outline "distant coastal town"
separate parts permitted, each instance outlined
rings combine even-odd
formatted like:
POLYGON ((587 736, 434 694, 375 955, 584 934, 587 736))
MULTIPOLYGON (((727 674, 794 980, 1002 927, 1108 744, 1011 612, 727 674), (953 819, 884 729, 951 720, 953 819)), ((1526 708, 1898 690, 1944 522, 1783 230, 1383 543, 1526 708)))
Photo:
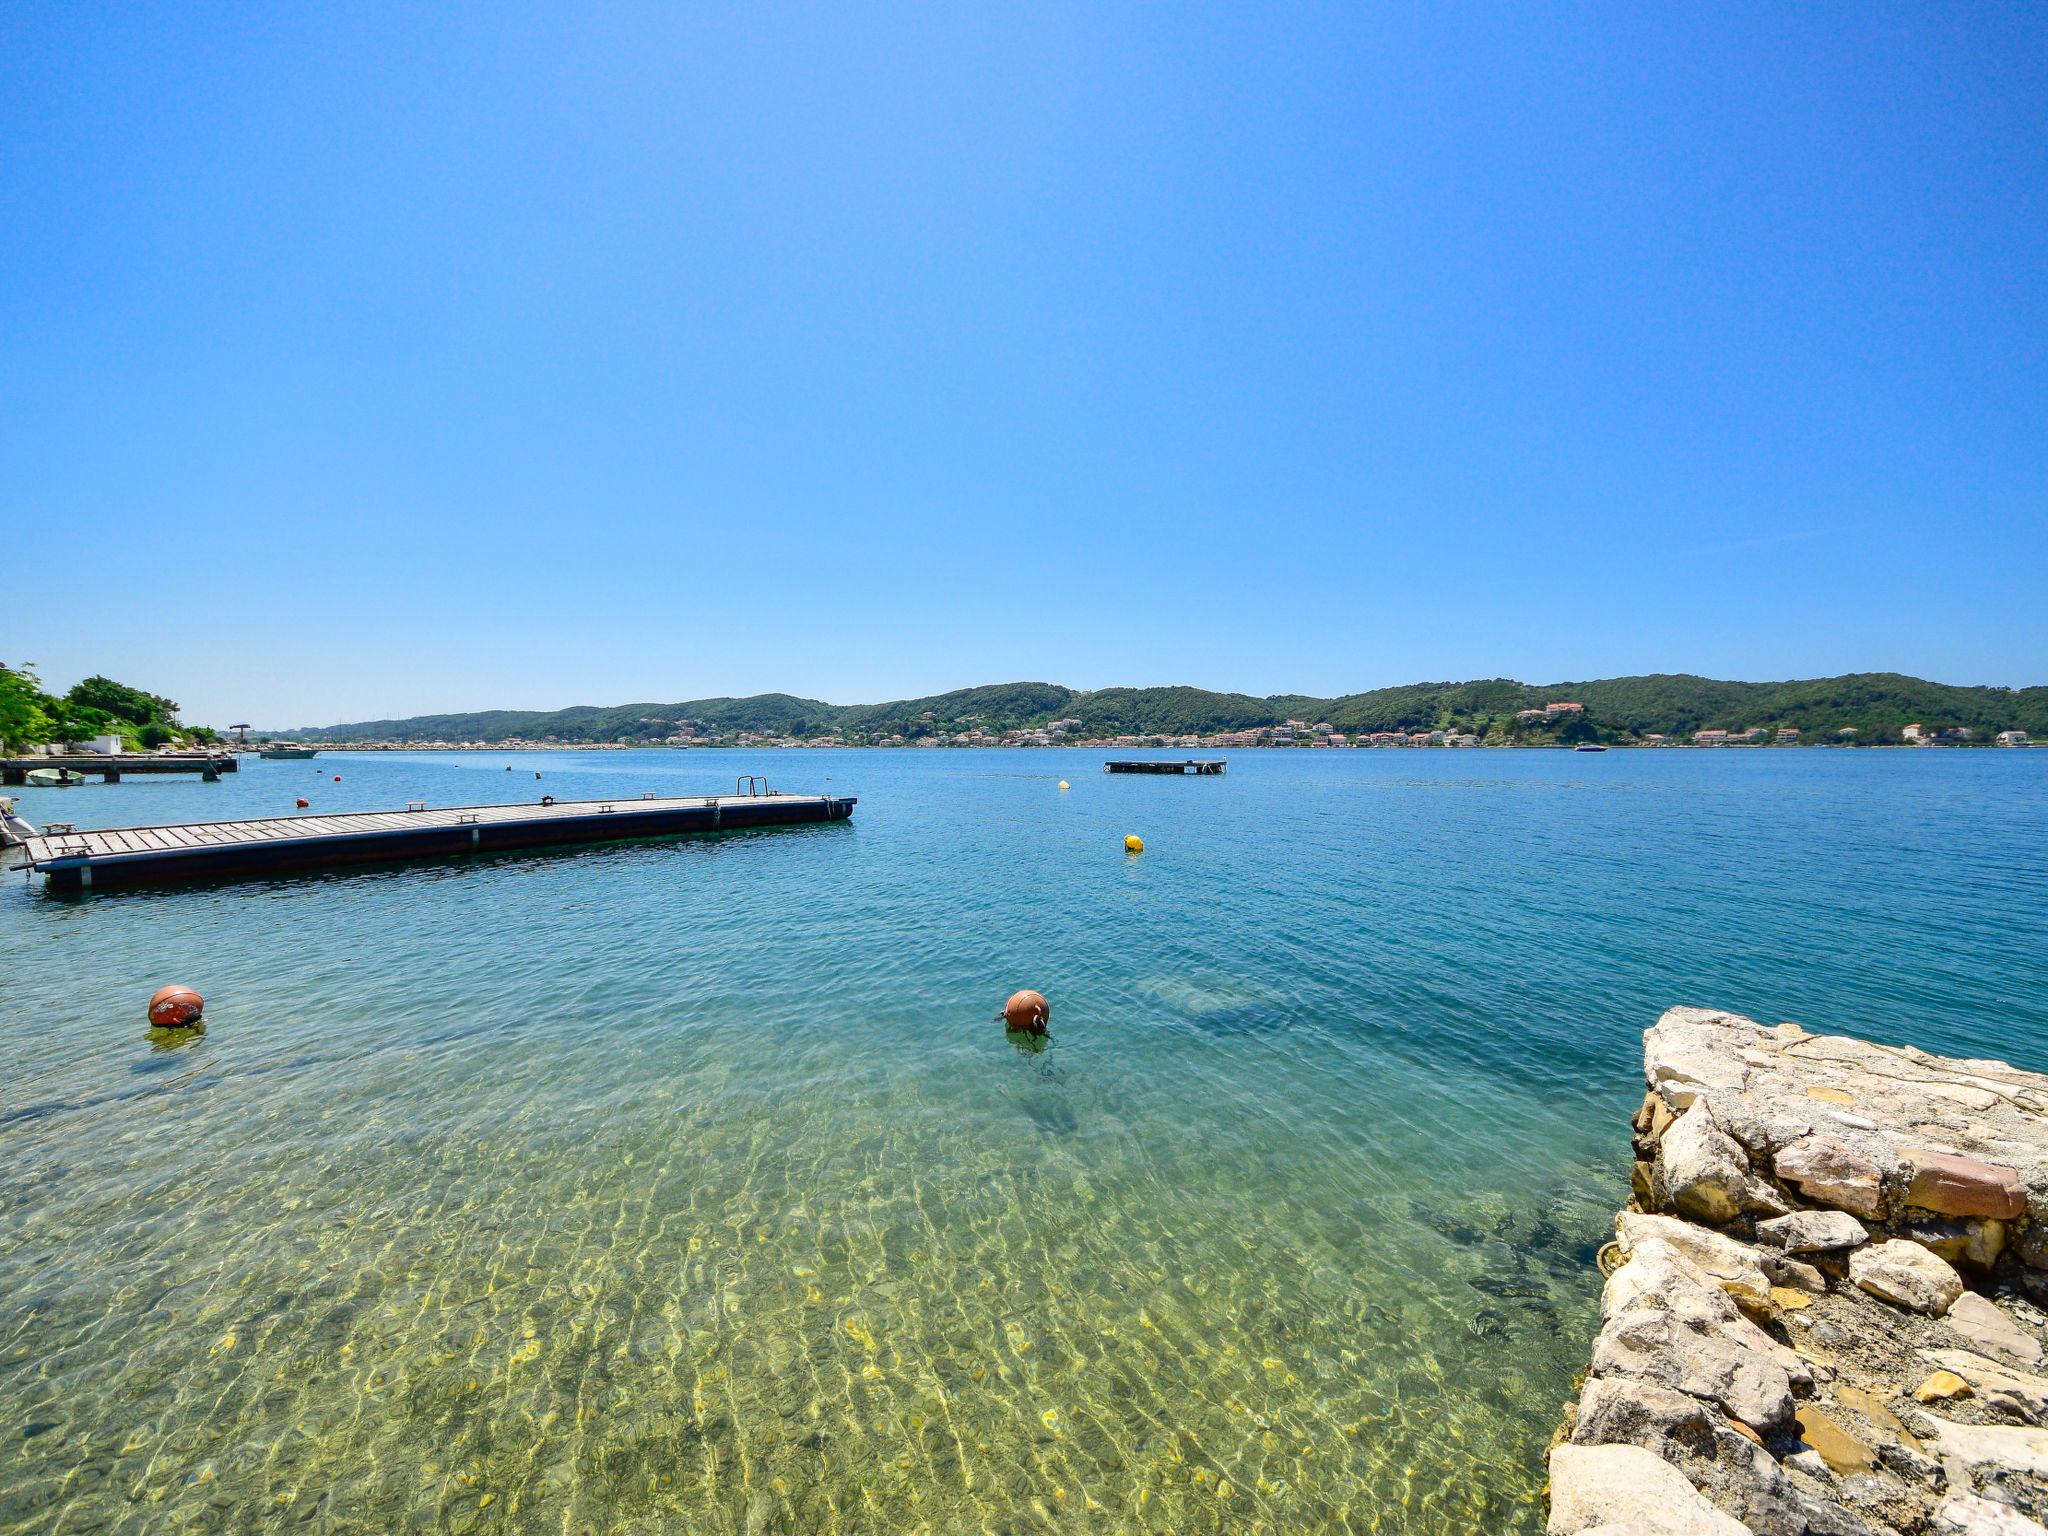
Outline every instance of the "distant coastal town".
MULTIPOLYGON (((802 749, 863 747, 927 749, 986 748, 1294 749, 1556 747, 1572 745, 1546 736, 1529 739, 1528 732, 1545 732, 1583 715, 1585 705, 1576 701, 1559 701, 1517 712, 1512 728, 1485 734, 1453 730, 1346 732, 1325 721, 1286 720, 1274 726, 1206 734, 1088 734, 1079 720, 1061 719, 1040 727, 994 731, 969 723, 963 729, 910 736, 897 732, 873 740, 834 734, 803 736, 700 730, 683 723, 666 736, 597 742, 547 736, 496 741, 410 740, 336 742, 328 750, 628 750, 650 748, 705 748, 802 749)), ((1620 746, 1733 748, 1829 745, 1803 739, 1800 727, 1755 727, 1739 730, 1704 728, 1682 738, 1653 732, 1613 743, 1620 746)), ((1970 727, 1931 729, 1914 721, 1902 728, 1903 745, 1936 747, 1977 745, 1970 727)), ((2032 745, 2028 732, 2014 729, 1997 733, 1992 744, 2008 747, 2032 745)), ((1856 727, 1840 728, 1835 744, 1852 745, 1856 727)))

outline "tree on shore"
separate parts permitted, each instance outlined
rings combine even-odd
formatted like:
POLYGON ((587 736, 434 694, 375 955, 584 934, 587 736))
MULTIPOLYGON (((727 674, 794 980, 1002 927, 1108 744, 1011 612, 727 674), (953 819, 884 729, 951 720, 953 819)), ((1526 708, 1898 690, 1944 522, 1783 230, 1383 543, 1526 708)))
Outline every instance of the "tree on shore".
POLYGON ((33 664, 0 665, 0 743, 15 749, 55 742, 79 741, 112 734, 137 747, 160 747, 188 740, 204 742, 218 739, 210 729, 181 725, 176 701, 98 675, 82 680, 59 698, 44 691, 33 664))
POLYGON ((52 702, 41 690, 39 678, 31 664, 12 666, 0 664, 0 742, 10 746, 35 745, 50 739, 52 719, 46 706, 52 702))

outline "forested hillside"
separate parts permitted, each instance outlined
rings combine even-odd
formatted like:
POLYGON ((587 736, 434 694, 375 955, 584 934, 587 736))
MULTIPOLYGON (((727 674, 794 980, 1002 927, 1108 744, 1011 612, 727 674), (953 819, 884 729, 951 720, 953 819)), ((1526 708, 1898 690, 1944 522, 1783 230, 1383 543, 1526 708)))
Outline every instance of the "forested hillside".
POLYGON ((1908 722, 1939 730, 1969 729, 1979 741, 2011 728, 2048 736, 2048 687, 2014 689, 1951 685, 1895 674, 1858 674, 1825 679, 1757 683, 1668 674, 1537 685, 1506 679, 1412 684, 1328 698, 1300 695, 1259 697, 1183 687, 1114 688, 1086 691, 1033 682, 992 685, 880 704, 839 705, 782 694, 538 711, 504 710, 356 722, 291 733, 327 741, 552 739, 568 742, 653 741, 681 732, 719 738, 742 732, 801 738, 835 735, 857 741, 1040 727, 1056 720, 1077 720, 1076 736, 1203 735, 1277 725, 1288 719, 1328 723, 1343 732, 1458 730, 1495 740, 1589 739, 1627 741, 1655 733, 1682 740, 1697 730, 1797 727, 1806 741, 1896 742, 1908 722), (1517 722, 1516 713, 1561 701, 1581 703, 1584 714, 1563 721, 1517 722))

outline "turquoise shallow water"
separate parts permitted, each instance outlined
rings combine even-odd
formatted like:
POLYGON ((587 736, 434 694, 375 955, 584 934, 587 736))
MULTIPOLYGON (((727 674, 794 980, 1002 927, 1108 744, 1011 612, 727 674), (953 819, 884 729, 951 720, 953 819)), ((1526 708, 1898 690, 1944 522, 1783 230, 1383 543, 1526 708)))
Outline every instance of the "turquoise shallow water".
POLYGON ((151 780, 23 795, 27 815, 102 825, 331 809, 722 788, 743 771, 862 797, 849 825, 64 902, 0 886, 9 1074, 0 1089, 0 1532, 242 1530, 1462 1532, 1538 1530, 1541 1452, 1587 1348, 1598 1285, 1591 1257, 1624 1190, 1641 1029, 1677 1001, 2040 1065, 2048 1060, 2048 752, 1239 752, 1223 780, 1104 777, 1098 754, 967 752, 354 757, 248 765, 218 785, 151 780), (171 978, 208 994, 210 1029, 181 1046, 142 1027, 143 1001, 171 978), (1020 1053, 990 1019, 1017 985, 1053 998, 1052 1048, 1020 1053))

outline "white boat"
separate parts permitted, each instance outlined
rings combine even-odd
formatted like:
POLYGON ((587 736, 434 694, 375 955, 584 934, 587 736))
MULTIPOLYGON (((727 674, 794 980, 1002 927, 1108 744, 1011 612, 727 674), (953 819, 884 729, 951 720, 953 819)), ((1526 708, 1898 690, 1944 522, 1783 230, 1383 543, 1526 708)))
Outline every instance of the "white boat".
POLYGON ((86 783, 84 775, 76 773, 68 768, 44 768, 28 770, 25 776, 27 785, 38 787, 67 787, 86 783))
POLYGON ((18 844, 36 834, 36 829, 16 813, 14 800, 10 797, 0 797, 0 846, 10 846, 18 844))
POLYGON ((300 760, 314 758, 318 752, 317 748, 280 743, 272 743, 261 748, 258 755, 264 759, 300 760))
POLYGON ((1582 743, 1575 746, 1574 750, 1578 752, 1604 752, 1610 749, 1605 744, 1591 743, 1582 743))

